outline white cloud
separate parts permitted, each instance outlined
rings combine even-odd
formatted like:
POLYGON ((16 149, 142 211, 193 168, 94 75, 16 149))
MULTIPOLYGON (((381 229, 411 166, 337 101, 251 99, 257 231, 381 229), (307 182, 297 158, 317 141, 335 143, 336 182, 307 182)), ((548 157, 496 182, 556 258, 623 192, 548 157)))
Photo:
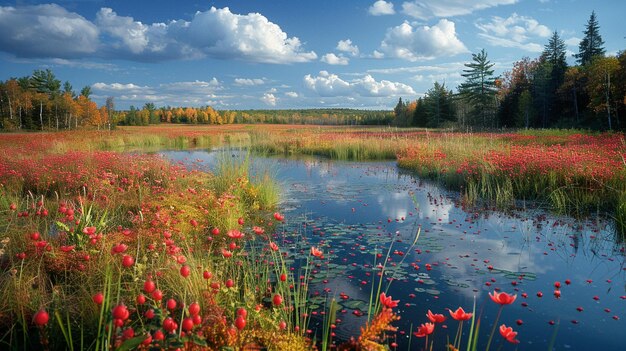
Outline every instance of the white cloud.
POLYGON ((371 57, 376 59, 380 59, 384 58, 384 54, 376 50, 374 50, 371 56, 371 57))
POLYGON ((276 106, 277 100, 277 98, 271 93, 265 93, 261 99, 261 101, 262 101, 268 105, 272 106, 276 106))
POLYGON ((136 85, 132 83, 125 84, 119 83, 114 83, 108 84, 100 82, 96 82, 91 87, 96 90, 101 91, 132 91, 136 92, 145 90, 150 88, 149 87, 136 85))
POLYGON ((212 56, 223 58, 237 58, 250 61, 269 63, 283 63, 306 62, 316 59, 317 55, 313 52, 302 52, 301 41, 296 37, 288 37, 277 24, 272 23, 264 16, 258 13, 252 13, 245 15, 233 14, 228 8, 218 9, 212 7, 208 12, 197 12, 191 22, 187 23, 184 39, 193 46, 212 56))
POLYGON ((102 99, 108 96, 112 96, 119 100, 140 105, 146 102, 152 102, 160 106, 168 105, 177 106, 194 106, 213 105, 219 103, 220 99, 228 99, 231 97, 224 95, 217 95, 215 93, 225 88, 215 77, 207 81, 186 81, 163 83, 156 86, 143 86, 133 83, 106 83, 100 82, 96 83, 91 86, 94 92, 94 97, 102 99))
POLYGON ((419 19, 427 19, 435 17, 451 17, 465 15, 469 14, 475 11, 497 6, 502 5, 508 5, 516 3, 519 0, 420 0, 418 1, 405 1, 402 5, 403 12, 412 17, 419 19))
POLYGON ((413 88, 403 83, 393 82, 386 80, 377 81, 369 74, 363 77, 349 81, 344 80, 335 74, 332 74, 326 71, 322 71, 315 77, 307 74, 304 78, 304 84, 306 88, 320 96, 325 97, 348 96, 375 97, 386 97, 411 94, 415 94, 413 88))
POLYGON ((296 92, 290 91, 289 92, 285 92, 285 95, 291 98, 297 98, 299 96, 296 92))
POLYGON ((373 4, 369 7, 368 12, 372 15, 376 16, 385 15, 391 15, 395 14, 394 6, 393 3, 382 0, 378 0, 373 4))
POLYGON ((341 55, 338 56, 333 53, 329 53, 324 55, 323 55, 320 61, 324 62, 331 65, 348 65, 349 61, 349 59, 341 55))
POLYGON ((19 57, 64 58, 75 58, 91 54, 97 51, 99 43, 98 37, 99 33, 98 29, 95 25, 76 13, 69 12, 62 7, 55 4, 40 5, 17 7, 0 7, 0 50, 11 53, 19 57))
POLYGON ((236 59, 253 62, 282 64, 286 63, 307 62, 317 59, 315 52, 304 50, 298 37, 289 37, 279 26, 257 12, 244 15, 232 13, 229 8, 217 9, 213 6, 209 11, 195 13, 191 20, 172 20, 165 23, 143 23, 127 16, 120 16, 110 8, 100 8, 93 23, 75 13, 70 12, 58 5, 39 5, 19 7, 0 7, 0 50, 24 57, 47 57, 64 58, 91 57, 125 59, 140 61, 158 61, 178 59, 195 59, 208 56, 223 59, 236 59))
POLYGON ((478 35, 487 40, 491 45, 505 47, 513 47, 532 52, 542 52, 543 46, 530 40, 535 39, 548 38, 552 33, 548 27, 539 23, 538 21, 530 17, 523 16, 513 13, 510 17, 506 18, 495 16, 488 22, 478 22, 474 25, 481 31, 478 35))
POLYGON ((352 56, 356 56, 359 54, 359 50, 358 46, 354 45, 350 39, 345 39, 347 40, 340 40, 337 45, 336 49, 342 52, 346 52, 351 54, 352 56))
POLYGON ((265 84, 265 79, 261 78, 252 78, 254 79, 246 78, 237 78, 233 81, 235 85, 244 86, 254 86, 261 85, 265 84))
POLYGON ((582 39, 581 39, 577 37, 572 37, 565 40, 564 41, 566 45, 571 46, 578 47, 582 39))
POLYGON ((401 58, 409 61, 413 61, 433 59, 438 57, 449 56, 469 52, 464 44, 460 41, 456 35, 454 22, 449 21, 445 19, 441 19, 435 26, 414 26, 406 21, 401 25, 388 29, 384 39, 380 46, 380 51, 384 53, 387 57, 401 58))

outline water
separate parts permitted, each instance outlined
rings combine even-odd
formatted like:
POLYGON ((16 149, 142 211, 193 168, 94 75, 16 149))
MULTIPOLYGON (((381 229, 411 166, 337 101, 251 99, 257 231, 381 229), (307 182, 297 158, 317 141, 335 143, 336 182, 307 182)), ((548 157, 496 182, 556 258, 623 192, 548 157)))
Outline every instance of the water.
MULTIPOLYGON (((282 187, 281 212, 286 216, 288 229, 279 237, 297 253, 314 245, 322 247, 330 264, 319 268, 311 283, 311 303, 320 306, 328 295, 341 301, 337 334, 340 339, 358 334, 367 317, 355 315, 355 309, 364 310, 378 271, 376 254, 391 252, 384 281, 390 282, 388 294, 401 301, 397 309, 402 319, 393 324, 400 329, 386 343, 397 342, 400 350, 421 350, 425 340, 409 336, 422 323, 428 322, 425 315, 429 309, 448 317, 443 325, 437 325, 434 336, 436 350, 444 349, 447 338, 453 339, 459 323, 449 318, 448 308, 454 310, 460 306, 471 312, 475 301, 477 314, 481 316, 479 349, 484 349, 499 307, 487 295, 495 289, 517 295, 517 300, 504 308, 498 323, 513 327, 518 332, 519 350, 547 350, 553 339, 555 350, 622 349, 626 343, 626 272, 624 243, 617 242, 612 223, 600 219, 581 222, 567 217, 556 217, 540 210, 519 211, 507 214, 494 211, 466 211, 459 204, 459 192, 450 192, 397 168, 394 162, 341 162, 317 158, 291 159, 251 156, 253 170, 269 170, 282 187), (555 282, 560 282, 560 298, 554 296, 555 282), (421 233, 416 245, 409 250, 419 228, 421 233)), ((213 167, 222 151, 167 151, 161 153, 174 161, 193 167, 213 167)), ((497 331, 490 349, 514 349, 516 345, 508 344, 497 331)), ((234 158, 244 157, 238 152, 227 151, 234 158)), ((465 327, 464 348, 469 328, 465 327)))

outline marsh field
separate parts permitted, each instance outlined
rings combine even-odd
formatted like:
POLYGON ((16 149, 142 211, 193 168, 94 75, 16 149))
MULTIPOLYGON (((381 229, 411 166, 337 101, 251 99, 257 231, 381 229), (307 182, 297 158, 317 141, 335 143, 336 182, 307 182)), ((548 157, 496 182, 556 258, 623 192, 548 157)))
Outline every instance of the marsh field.
POLYGON ((625 344, 626 296, 626 143, 623 134, 559 130, 500 133, 463 133, 411 128, 278 125, 120 127, 112 131, 0 134, 0 348, 46 350, 161 349, 212 350, 556 350, 619 349, 625 344))

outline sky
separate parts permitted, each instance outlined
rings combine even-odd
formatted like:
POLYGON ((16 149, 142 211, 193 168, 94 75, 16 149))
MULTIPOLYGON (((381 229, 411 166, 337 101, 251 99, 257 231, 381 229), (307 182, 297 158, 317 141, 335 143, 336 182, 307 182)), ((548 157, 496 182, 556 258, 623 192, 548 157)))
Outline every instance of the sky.
POLYGON ((526 57, 537 58, 555 30, 567 43, 569 64, 575 64, 571 54, 575 53, 590 15, 595 10, 607 53, 613 55, 626 48, 626 1, 552 0, 316 0, 245 0, 227 1, 189 0, 172 1, 158 0, 144 1, 62 0, 51 2, 32 0, 0 1, 0 80, 30 75, 36 69, 51 69, 60 81, 69 81, 77 92, 90 85, 93 99, 100 105, 109 97, 113 97, 117 108, 140 107, 149 102, 158 106, 211 106, 219 110, 329 108, 392 109, 400 98, 414 101, 439 81, 453 91, 463 80, 462 71, 474 54, 484 48, 498 75, 510 69, 514 62, 526 57))

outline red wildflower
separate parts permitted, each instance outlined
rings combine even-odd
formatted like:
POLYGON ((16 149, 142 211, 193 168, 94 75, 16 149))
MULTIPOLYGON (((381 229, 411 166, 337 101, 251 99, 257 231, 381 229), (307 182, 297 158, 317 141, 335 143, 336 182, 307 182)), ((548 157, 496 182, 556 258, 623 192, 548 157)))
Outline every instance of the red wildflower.
POLYGON ((450 310, 450 314, 452 318, 458 321, 464 321, 468 320, 472 317, 472 313, 468 313, 464 311, 462 307, 459 307, 456 311, 452 312, 454 311, 450 310))
POLYGON ((441 323, 445 321, 445 316, 442 314, 433 314, 429 309, 427 315, 427 318, 433 323, 441 323))
POLYGON ((515 300, 517 295, 510 295, 504 292, 500 293, 494 290, 493 294, 489 293, 490 298, 496 303, 501 305, 505 305, 512 304, 515 300))
POLYGON ((315 247, 316 246, 312 246, 311 249, 311 254, 316 257, 323 258, 323 252, 315 247))
POLYGON ((518 333, 513 331, 512 327, 506 327, 506 325, 502 324, 499 329, 500 333, 508 342, 516 344, 520 342, 519 340, 515 339, 518 333))
POLYGON ((380 301, 382 305, 386 308, 393 308, 398 306, 398 304, 399 300, 392 300, 392 297, 390 296, 386 296, 386 294, 384 292, 380 294, 380 301))
POLYGON ((434 323, 422 323, 418 328, 417 332, 413 332, 416 337, 424 337, 433 333, 435 325, 434 323))

